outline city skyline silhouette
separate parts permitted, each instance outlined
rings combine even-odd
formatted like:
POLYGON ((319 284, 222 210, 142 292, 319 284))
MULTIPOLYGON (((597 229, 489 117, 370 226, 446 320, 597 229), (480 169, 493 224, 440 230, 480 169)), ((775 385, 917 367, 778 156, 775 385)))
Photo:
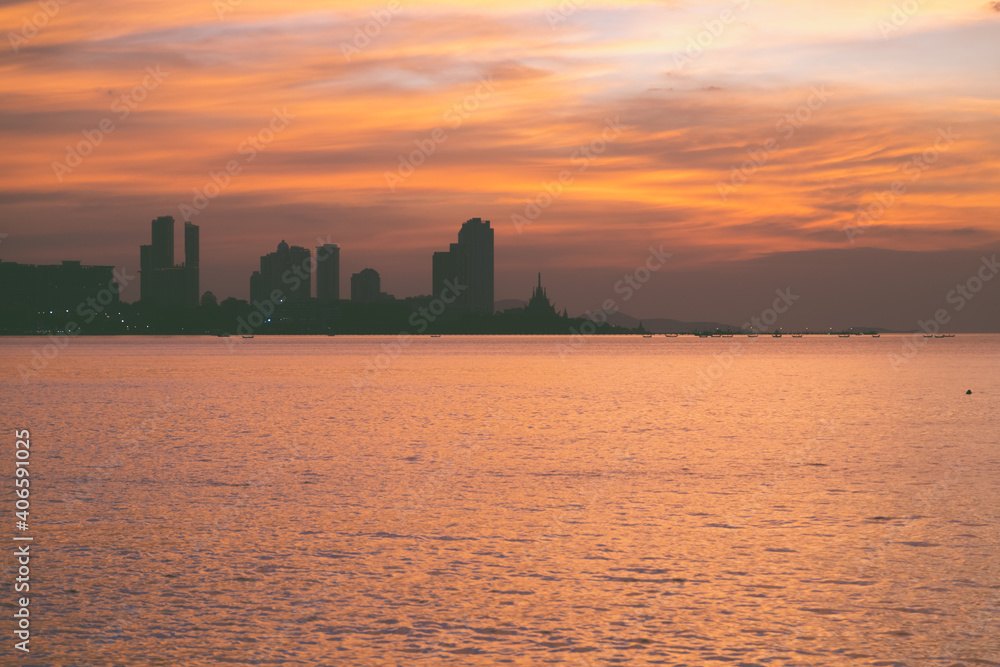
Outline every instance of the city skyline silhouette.
MULTIPOLYGON (((835 281, 820 273, 818 289, 795 288, 797 293, 808 292, 813 298, 789 311, 780 324, 748 326, 751 315, 738 315, 729 291, 755 276, 714 270, 709 276, 668 267, 675 254, 649 246, 647 260, 583 301, 587 306, 573 316, 594 321, 608 319, 621 327, 637 329, 644 319, 663 331, 767 330, 771 328, 816 333, 838 331, 913 331, 926 329, 936 316, 946 331, 1000 331, 1000 310, 994 307, 998 297, 988 286, 999 269, 995 256, 977 251, 944 252, 929 271, 919 253, 890 253, 909 262, 907 270, 887 270, 886 252, 873 249, 839 251, 856 256, 848 268, 840 264, 835 281), (844 298, 845 283, 856 293, 881 295, 883 303, 897 301, 891 290, 910 290, 915 278, 940 282, 949 289, 935 300, 931 291, 925 294, 936 307, 927 309, 915 320, 896 319, 897 327, 883 317, 848 313, 832 323, 822 318, 824 306, 844 298), (721 300, 713 309, 719 316, 687 321, 662 305, 653 316, 638 317, 627 307, 634 296, 655 290, 659 279, 690 286, 691 282, 714 283, 721 300), (960 276, 968 272, 949 287, 939 276, 960 276), (875 291, 866 272, 879 273, 875 291)), ((160 216, 151 222, 151 243, 139 247, 139 271, 130 278, 127 267, 96 264, 92 290, 101 291, 113 275, 126 277, 117 283, 121 298, 156 306, 196 308, 209 291, 217 303, 233 297, 206 288, 199 276, 218 272, 210 257, 206 265, 201 262, 200 226, 184 221, 182 237, 175 235, 173 216, 160 216), (173 262, 177 249, 184 251, 185 262, 173 262)), ((268 295, 279 288, 283 298, 297 300, 390 302, 397 297, 382 289, 383 275, 395 276, 393 265, 380 271, 369 266, 341 277, 341 246, 327 237, 315 236, 315 249, 279 242, 276 250, 260 256, 259 266, 244 284, 250 284, 248 303, 268 301, 268 295)), ((527 306, 524 286, 518 294, 490 298, 494 291, 493 227, 481 218, 472 218, 462 225, 458 243, 452 243, 448 251, 433 251, 428 290, 410 285, 400 299, 432 298, 444 288, 444 279, 462 276, 466 283, 488 285, 480 298, 478 312, 500 311, 527 306), (475 282, 465 273, 471 257, 461 248, 472 248, 472 233, 478 223, 490 232, 480 263, 485 273, 475 282)), ((5 260, 0 247, 0 288, 36 292, 20 263, 5 260)), ((790 283, 794 279, 802 286, 802 275, 766 265, 755 273, 758 282, 790 283)), ((79 260, 62 259, 60 263, 67 272, 74 266, 86 266, 79 260)), ((463 310, 470 296, 464 293, 453 310, 463 310)), ((754 298, 754 303, 765 305, 770 297, 765 293, 754 298)), ((58 265, 48 265, 46 275, 58 275, 58 265)), ((56 308, 65 301, 80 301, 55 297, 56 308)), ((342 256, 350 262, 353 252, 348 248, 342 256)), ((47 308, 43 300, 36 299, 40 311, 47 308)), ((569 310, 568 299, 561 301, 562 310, 569 310)), ((778 261, 791 258, 787 254, 778 256, 778 261)))

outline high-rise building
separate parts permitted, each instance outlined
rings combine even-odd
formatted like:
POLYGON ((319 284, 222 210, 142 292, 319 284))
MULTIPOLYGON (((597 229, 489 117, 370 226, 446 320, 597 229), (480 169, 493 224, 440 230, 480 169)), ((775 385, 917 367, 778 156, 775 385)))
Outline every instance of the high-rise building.
POLYGON ((371 268, 367 268, 351 276, 351 301, 362 303, 374 303, 378 301, 382 298, 380 283, 380 277, 377 271, 371 268))
POLYGON ((468 286, 466 301, 466 305, 476 312, 491 314, 494 312, 494 231, 490 226, 490 222, 475 218, 465 222, 459 232, 459 245, 461 249, 460 280, 464 279, 463 284, 468 286))
POLYGON ((340 250, 337 244, 324 244, 316 247, 316 298, 322 302, 332 302, 340 299, 340 250))
POLYGON ((361 303, 381 303, 390 302, 395 300, 394 296, 381 291, 381 281, 379 273, 373 269, 367 268, 351 276, 351 301, 361 303))
POLYGON ((200 285, 200 227, 190 222, 185 222, 184 227, 185 237, 185 302, 188 307, 200 304, 200 295, 199 291, 200 285))
POLYGON ((494 232, 489 222, 474 217, 462 225, 458 235, 458 243, 451 244, 448 252, 434 252, 432 264, 432 290, 434 296, 439 296, 446 287, 445 280, 454 283, 460 290, 456 304, 460 308, 473 312, 492 314, 494 310, 494 232))
POLYGON ((152 245, 142 245, 140 248, 140 301, 143 303, 151 303, 153 299, 154 289, 153 285, 155 281, 153 265, 153 249, 152 245))
POLYGON ((174 219, 169 216, 162 216, 152 221, 152 268, 157 269, 173 268, 174 264, 174 219))
POLYGON ((199 302, 199 227, 189 222, 185 223, 185 265, 174 265, 174 219, 169 216, 161 216, 151 222, 152 244, 140 246, 140 298, 143 303, 166 309, 198 307, 199 302))
POLYGON ((432 297, 440 297, 447 288, 446 281, 453 283, 458 282, 459 269, 458 256, 458 244, 451 244, 449 251, 434 252, 432 260, 432 297))
POLYGON ((199 227, 188 221, 184 223, 185 237, 185 266, 198 269, 200 261, 200 238, 199 227))
POLYGON ((310 250, 299 246, 290 246, 283 240, 277 245, 277 251, 260 257, 260 270, 252 275, 250 285, 252 301, 273 301, 276 291, 278 303, 307 301, 311 295, 311 283, 312 261, 310 250))

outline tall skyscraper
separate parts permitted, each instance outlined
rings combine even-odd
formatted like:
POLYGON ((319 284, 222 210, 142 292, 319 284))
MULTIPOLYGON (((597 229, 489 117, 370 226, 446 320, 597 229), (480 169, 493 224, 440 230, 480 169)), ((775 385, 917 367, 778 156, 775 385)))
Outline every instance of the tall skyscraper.
POLYGON ((464 289, 459 294, 455 305, 471 312, 492 314, 494 310, 494 232, 489 222, 474 217, 462 225, 458 235, 458 243, 451 244, 448 252, 435 252, 432 261, 432 286, 433 296, 439 296, 446 287, 445 281, 449 281, 464 289))
POLYGON ((143 303, 166 309, 197 307, 199 302, 199 228, 189 222, 185 222, 185 265, 174 265, 174 219, 169 216, 161 216, 151 222, 152 244, 140 246, 140 298, 143 303))
POLYGON ((377 271, 371 268, 367 268, 351 276, 351 301, 362 303, 374 303, 382 298, 381 294, 380 277, 377 271))
POLYGON ((446 281, 457 282, 459 273, 458 252, 458 244, 451 244, 449 251, 434 252, 432 260, 432 296, 439 297, 447 289, 446 281))
POLYGON ((494 312, 494 231, 490 226, 490 222, 475 218, 466 222, 459 231, 460 261, 460 279, 466 280, 462 284, 468 285, 466 305, 476 312, 491 314, 494 312))
POLYGON ((152 268, 157 269, 173 268, 174 264, 174 219, 169 216, 162 216, 152 221, 152 268))
POLYGON ((283 240, 277 245, 277 251, 260 257, 260 270, 251 275, 251 301, 262 301, 273 300, 274 292, 278 293, 278 303, 307 301, 311 296, 311 283, 312 261, 310 250, 299 246, 290 246, 283 240))
POLYGON ((189 221, 184 223, 185 241, 185 301, 189 308, 200 304, 200 271, 199 267, 200 259, 200 228, 189 221))
POLYGON ((147 304, 152 302, 154 293, 154 289, 153 285, 155 281, 153 265, 153 249, 152 245, 142 245, 140 248, 140 301, 147 304))
POLYGON ((317 285, 316 294, 318 300, 322 302, 332 302, 340 299, 340 283, 339 276, 340 250, 337 244, 325 244, 316 248, 316 281, 317 285))
POLYGON ((199 227, 188 221, 184 223, 185 237, 185 266, 192 268, 198 268, 200 261, 200 238, 199 227))

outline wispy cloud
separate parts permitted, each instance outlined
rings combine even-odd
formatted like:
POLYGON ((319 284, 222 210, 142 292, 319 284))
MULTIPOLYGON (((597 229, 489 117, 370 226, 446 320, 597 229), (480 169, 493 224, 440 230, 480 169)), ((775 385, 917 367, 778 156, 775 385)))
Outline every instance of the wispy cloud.
MULTIPOLYGON (((206 244, 216 229, 239 230, 239 239, 218 246, 217 266, 248 266, 270 245, 276 223, 310 240, 319 224, 361 253, 381 247, 392 234, 401 273, 420 275, 435 232, 449 237, 456 222, 476 214, 493 218, 500 228, 598 133, 607 117, 619 116, 627 129, 549 208, 525 240, 500 239, 522 249, 540 248, 552 264, 632 262, 627 252, 653 238, 687 248, 685 263, 838 247, 845 242, 841 229, 874 194, 898 178, 908 161, 929 148, 939 127, 953 127, 961 137, 858 242, 876 247, 912 250, 957 248, 1000 240, 995 185, 1000 180, 997 3, 971 8, 965 3, 938 3, 922 8, 886 41, 877 30, 886 8, 857 0, 820 7, 782 0, 701 7, 679 2, 587 2, 554 28, 544 17, 552 2, 436 3, 411 7, 406 3, 355 58, 345 59, 340 47, 387 5, 374 2, 323 3, 242 2, 220 19, 210 2, 67 3, 28 43, 0 53, 5 104, 0 116, 3 222, 8 231, 29 220, 53 239, 33 261, 65 259, 81 251, 79 227, 106 234, 139 228, 151 217, 174 212, 277 108, 289 108, 297 117, 202 214, 206 244), (497 86, 395 193, 386 190, 384 175, 416 141, 441 125, 485 77, 497 86), (716 186, 772 136, 782 142, 739 191, 721 202, 716 186), (114 131, 61 182, 52 168, 107 116, 115 121, 114 131), (827 85, 831 100, 786 138, 777 124, 818 85, 827 85), (113 105, 141 84, 146 68, 158 66, 171 74, 123 119, 113 105), (727 6, 736 18, 679 71, 673 57, 706 30, 727 6)), ((0 26, 16 32, 38 3, 0 3, 0 26)), ((5 243, 5 253, 26 248, 5 243)))

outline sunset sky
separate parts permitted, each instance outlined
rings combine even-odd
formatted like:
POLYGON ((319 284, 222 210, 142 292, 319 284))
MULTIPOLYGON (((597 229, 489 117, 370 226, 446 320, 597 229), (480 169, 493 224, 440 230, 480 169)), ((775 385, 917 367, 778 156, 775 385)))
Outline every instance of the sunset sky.
MULTIPOLYGON (((556 305, 576 314, 615 295, 615 282, 645 262, 650 246, 672 253, 671 261, 620 309, 637 316, 739 322, 769 306, 775 289, 790 287, 802 294, 787 323, 818 326, 865 325, 910 328, 942 306, 951 287, 976 273, 982 256, 1000 252, 1000 2, 727 0, 714 3, 571 0, 544 2, 279 2, 271 0, 0 2, 2 109, 0 259, 32 263, 78 260, 138 270, 139 244, 149 243, 149 220, 165 214, 201 225, 202 290, 245 299, 259 257, 281 241, 314 247, 321 238, 341 245, 342 281, 368 265, 382 273, 383 289, 402 297, 430 292, 431 254, 454 241, 460 224, 473 216, 491 220, 496 232, 497 299, 527 298, 539 270, 556 305), (199 200, 214 172, 224 187, 199 200), (562 175, 561 193, 541 196, 562 175)), ((971 328, 1000 330, 1000 279, 987 284, 965 316, 971 328)), ((124 296, 138 298, 138 280, 124 296)))

